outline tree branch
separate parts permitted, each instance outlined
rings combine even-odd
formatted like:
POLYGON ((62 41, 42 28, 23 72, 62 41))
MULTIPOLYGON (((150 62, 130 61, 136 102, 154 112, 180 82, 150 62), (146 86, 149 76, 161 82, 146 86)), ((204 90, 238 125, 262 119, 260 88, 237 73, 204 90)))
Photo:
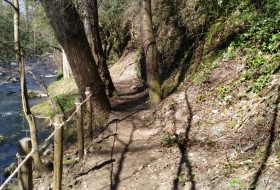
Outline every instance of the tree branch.
MULTIPOLYGON (((13 48, 9 47, 10 46, 6 43, 2 41, 2 38, 0 38, 0 44, 5 45, 3 46, 10 50, 14 52, 15 54, 16 52, 13 48)), ((6 0, 4 0, 4 1, 5 1, 6 0)))
POLYGON ((4 2, 5 2, 12 6, 15 11, 16 11, 20 10, 14 6, 14 4, 7 0, 4 0, 4 2))

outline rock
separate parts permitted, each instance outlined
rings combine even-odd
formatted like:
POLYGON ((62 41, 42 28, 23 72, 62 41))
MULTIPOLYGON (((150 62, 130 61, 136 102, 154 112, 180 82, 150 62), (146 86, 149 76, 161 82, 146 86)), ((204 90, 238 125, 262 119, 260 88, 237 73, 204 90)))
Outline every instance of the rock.
POLYGON ((217 114, 218 112, 218 110, 212 110, 212 113, 217 114))
POLYGON ((18 65, 17 62, 11 62, 10 65, 13 66, 17 66, 18 65))
POLYGON ((170 110, 165 113, 166 117, 169 117, 174 115, 174 111, 172 110, 170 110))
POLYGON ((185 91, 182 91, 178 96, 178 101, 181 102, 185 101, 185 95, 186 97, 185 91))
POLYGON ((130 88, 131 91, 134 91, 138 88, 137 87, 136 85, 132 85, 130 88))
POLYGON ((18 92, 14 91, 6 91, 6 95, 9 96, 14 94, 18 92))
POLYGON ((52 163, 54 162, 49 161, 45 164, 50 171, 53 171, 54 164, 52 163))
POLYGON ((28 97, 31 98, 38 98, 36 97, 40 98, 43 97, 47 97, 47 94, 45 94, 42 92, 38 90, 28 90, 28 97))
POLYGON ((47 149, 43 152, 43 156, 46 156, 52 153, 53 153, 54 149, 54 145, 52 143, 50 144, 45 148, 47 149))
POLYGON ((44 76, 46 77, 44 78, 49 78, 56 77, 56 75, 49 74, 44 76))
POLYGON ((5 169, 2 175, 4 176, 2 177, 9 177, 12 173, 17 167, 17 163, 15 162, 13 162, 9 167, 5 168, 5 169))
POLYGON ((5 81, 10 82, 18 82, 21 80, 19 78, 11 76, 9 76, 5 78, 5 81))
POLYGON ((37 188, 39 189, 37 190, 51 190, 51 187, 47 186, 42 186, 37 188))

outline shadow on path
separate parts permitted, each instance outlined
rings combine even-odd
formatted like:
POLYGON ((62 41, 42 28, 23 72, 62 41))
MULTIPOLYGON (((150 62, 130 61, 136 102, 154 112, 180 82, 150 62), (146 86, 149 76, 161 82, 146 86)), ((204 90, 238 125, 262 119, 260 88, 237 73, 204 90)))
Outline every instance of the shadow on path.
POLYGON ((180 151, 181 155, 181 159, 178 167, 176 179, 174 179, 173 184, 174 184, 173 188, 174 190, 178 190, 180 180, 180 176, 182 175, 184 171, 182 171, 182 167, 185 163, 185 167, 186 166, 188 171, 187 172, 189 179, 189 180, 191 183, 191 190, 195 190, 196 188, 195 180, 194 179, 195 175, 194 175, 191 163, 187 155, 187 151, 186 144, 187 146, 187 141, 189 138, 189 132, 191 128, 191 126, 193 115, 192 109, 188 100, 187 90, 186 92, 185 90, 185 97, 187 105, 187 107, 189 112, 189 116, 186 128, 185 135, 183 141, 182 141, 178 143, 178 147, 180 151))
MULTIPOLYGON (((131 132, 129 138, 129 140, 126 144, 125 142, 121 140, 116 137, 114 137, 114 139, 111 154, 111 159, 112 159, 114 152, 115 141, 118 140, 123 146, 124 144, 123 153, 122 151, 120 159, 119 161, 117 170, 114 176, 113 173, 113 161, 111 164, 111 174, 110 172, 111 188, 109 189, 114 190, 116 190, 118 187, 120 179, 120 174, 123 168, 123 164, 125 159, 125 155, 129 150, 129 145, 132 143, 133 135, 134 132, 136 127, 134 123, 133 124, 133 128, 131 132)), ((117 130, 117 124, 116 126, 116 132, 117 130)))
POLYGON ((73 178, 76 179, 77 178, 88 174, 92 171, 98 170, 107 165, 111 163, 115 162, 115 159, 111 159, 111 160, 106 161, 102 163, 99 165, 95 166, 91 169, 86 172, 83 172, 78 174, 73 178))
POLYGON ((147 93, 143 94, 141 94, 143 95, 138 97, 132 98, 134 97, 127 98, 125 99, 130 99, 129 101, 125 101, 116 105, 112 106, 112 110, 115 111, 127 111, 131 109, 134 109, 134 111, 137 106, 139 106, 141 107, 136 110, 140 110, 147 109, 148 107, 145 103, 148 98, 148 94, 147 93))
POLYGON ((267 145, 265 154, 259 169, 256 174, 254 178, 254 181, 251 183, 250 188, 251 190, 255 190, 256 188, 256 186, 262 174, 262 173, 266 167, 266 164, 268 159, 272 152, 272 146, 276 138, 275 134, 276 126, 276 122, 278 114, 279 108, 278 109, 278 105, 280 102, 280 87, 278 84, 277 89, 277 98, 274 105, 275 107, 273 113, 273 114, 270 131, 270 136, 269 141, 267 145))

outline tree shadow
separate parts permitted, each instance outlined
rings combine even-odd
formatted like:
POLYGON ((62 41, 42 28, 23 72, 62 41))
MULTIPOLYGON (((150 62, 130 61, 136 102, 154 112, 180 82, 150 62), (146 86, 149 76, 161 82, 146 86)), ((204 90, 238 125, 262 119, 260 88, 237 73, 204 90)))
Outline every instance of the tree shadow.
POLYGON ((138 111, 140 111, 148 108, 148 107, 145 103, 148 98, 148 94, 145 93, 145 94, 142 95, 144 96, 138 97, 129 101, 126 101, 122 103, 116 105, 112 107, 112 110, 115 111, 126 111, 130 109, 135 109, 135 107, 139 106, 140 104, 142 108, 138 109, 138 111))
MULTIPOLYGON (((111 179, 110 188, 112 190, 116 190, 118 187, 120 179, 120 174, 123 168, 123 165, 125 158, 126 153, 129 151, 129 145, 132 143, 133 135, 134 132, 136 127, 134 123, 133 124, 133 128, 130 134, 130 135, 128 143, 126 143, 123 141, 119 139, 115 136, 114 137, 113 144, 111 152, 111 160, 113 159, 114 149, 115 143, 117 139, 124 147, 120 157, 117 170, 115 174, 113 174, 113 163, 112 161, 111 166, 110 181, 111 179)), ((116 124, 116 128, 117 130, 117 126, 116 124)))
POLYGON ((264 157, 258 170, 254 178, 254 181, 251 183, 250 188, 251 190, 255 190, 258 182, 259 181, 262 174, 262 173, 266 167, 266 164, 272 152, 272 146, 276 138, 275 134, 276 128, 276 124, 278 113, 279 110, 278 105, 280 102, 280 87, 278 84, 277 89, 277 98, 274 105, 275 105, 275 109, 274 107, 272 122, 271 121, 270 135, 268 143, 266 147, 266 151, 264 157))
POLYGON ((86 172, 83 172, 78 174, 73 178, 76 179, 77 178, 88 174, 92 171, 98 170, 107 165, 111 163, 115 162, 115 159, 111 159, 109 160, 104 162, 99 165, 95 166, 91 169, 86 172))
POLYGON ((191 128, 191 126, 193 115, 192 109, 188 100, 187 90, 186 92, 185 90, 185 97, 187 105, 188 111, 189 109, 189 116, 188 121, 186 127, 186 129, 183 140, 182 141, 177 143, 181 154, 181 158, 180 162, 178 166, 176 179, 174 179, 173 184, 174 184, 173 187, 174 190, 178 190, 180 179, 181 174, 182 176, 183 170, 182 165, 183 167, 184 163, 187 168, 187 172, 186 173, 188 174, 189 180, 191 184, 191 189, 194 190, 196 189, 196 183, 194 178, 195 176, 193 172, 192 165, 187 155, 187 141, 189 138, 189 132, 191 128))

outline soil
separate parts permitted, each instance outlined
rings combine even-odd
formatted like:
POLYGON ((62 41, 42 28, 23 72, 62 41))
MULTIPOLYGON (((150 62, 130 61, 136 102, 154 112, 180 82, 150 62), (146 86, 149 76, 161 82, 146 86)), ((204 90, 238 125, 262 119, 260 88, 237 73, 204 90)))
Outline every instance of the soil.
MULTIPOLYGON (((63 170, 63 189, 71 189, 75 190, 86 189, 101 190, 105 189, 134 190, 150 190, 154 189, 163 190, 180 189, 184 190, 193 189, 203 190, 222 189, 256 189, 273 190, 280 189, 280 139, 279 114, 279 76, 274 74, 267 86, 261 93, 245 92, 246 82, 243 82, 241 76, 244 66, 240 60, 220 60, 210 72, 200 72, 191 80, 187 80, 179 86, 177 91, 163 100, 156 110, 150 110, 148 104, 148 93, 139 83, 135 66, 138 53, 132 52, 127 54, 110 69, 111 74, 119 96, 111 98, 112 110, 106 130, 99 135, 91 143, 86 146, 86 154, 83 160, 65 166, 63 170)), ((49 175, 35 181, 34 189, 48 189, 51 185, 53 176, 49 175)), ((65 156, 78 158, 74 151, 66 150, 65 156)))

